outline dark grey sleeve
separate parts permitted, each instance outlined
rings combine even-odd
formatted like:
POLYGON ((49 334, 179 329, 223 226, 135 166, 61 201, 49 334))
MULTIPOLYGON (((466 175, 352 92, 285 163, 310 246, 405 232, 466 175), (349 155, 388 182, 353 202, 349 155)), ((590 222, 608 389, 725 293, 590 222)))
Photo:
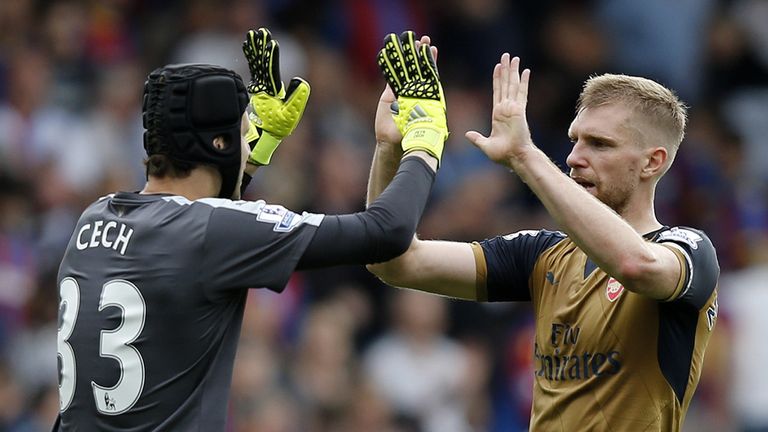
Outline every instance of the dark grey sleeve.
POLYGON ((300 259, 297 269, 305 269, 325 266, 338 265, 366 264, 387 261, 405 252, 409 246, 425 206, 436 174, 421 158, 411 157, 404 160, 391 183, 373 203, 363 212, 347 215, 325 216, 314 237, 300 259))
POLYGON ((489 302, 502 301, 531 301, 531 295, 529 284, 529 279, 534 267, 542 252, 566 238, 565 234, 556 231, 538 230, 526 230, 480 242, 486 260, 487 272, 487 279, 486 283, 489 302))
POLYGON ((209 298, 213 300, 225 297, 228 291, 249 288, 266 288, 276 291, 282 291, 303 252, 311 240, 323 215, 305 213, 300 215, 277 205, 268 205, 262 202, 236 201, 213 210, 209 219, 199 270, 199 278, 209 298))

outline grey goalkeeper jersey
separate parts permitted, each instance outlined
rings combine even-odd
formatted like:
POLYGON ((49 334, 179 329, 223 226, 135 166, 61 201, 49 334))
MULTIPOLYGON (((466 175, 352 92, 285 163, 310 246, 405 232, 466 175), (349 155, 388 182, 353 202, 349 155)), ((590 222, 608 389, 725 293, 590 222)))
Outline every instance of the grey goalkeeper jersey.
POLYGON ((191 201, 178 196, 120 193, 97 200, 80 216, 57 275, 60 295, 58 348, 61 431, 224 431, 232 370, 248 288, 266 288, 281 292, 324 215, 304 213, 300 215, 262 201, 250 202, 211 198, 191 201))

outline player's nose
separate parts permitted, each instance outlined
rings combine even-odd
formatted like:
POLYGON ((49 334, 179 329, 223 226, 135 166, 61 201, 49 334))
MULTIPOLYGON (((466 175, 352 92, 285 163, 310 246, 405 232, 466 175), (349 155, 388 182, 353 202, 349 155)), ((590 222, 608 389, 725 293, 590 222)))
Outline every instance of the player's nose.
POLYGON ((583 146, 576 142, 573 146, 570 153, 567 157, 566 162, 567 166, 572 169, 577 168, 583 168, 587 166, 587 162, 582 149, 583 146))

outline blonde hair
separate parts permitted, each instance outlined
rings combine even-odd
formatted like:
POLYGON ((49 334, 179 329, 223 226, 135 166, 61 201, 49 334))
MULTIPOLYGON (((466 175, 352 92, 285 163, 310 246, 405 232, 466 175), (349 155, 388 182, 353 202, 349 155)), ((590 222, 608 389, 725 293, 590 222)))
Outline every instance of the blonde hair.
POLYGON ((621 103, 641 114, 661 133, 663 137, 668 137, 668 142, 662 143, 670 152, 674 156, 684 136, 687 119, 687 107, 676 95, 673 91, 654 81, 645 78, 616 74, 604 74, 590 77, 585 83, 579 97, 576 109, 577 113, 586 108, 592 108, 613 103, 621 103))

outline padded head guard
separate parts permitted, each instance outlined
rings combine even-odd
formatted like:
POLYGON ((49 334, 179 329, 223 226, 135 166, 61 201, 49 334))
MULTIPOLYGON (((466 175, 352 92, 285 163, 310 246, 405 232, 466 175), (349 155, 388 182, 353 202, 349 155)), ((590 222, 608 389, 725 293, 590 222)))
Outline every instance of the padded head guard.
POLYGON ((148 155, 163 154, 177 161, 212 164, 217 167, 223 178, 219 197, 231 198, 240 174, 241 160, 241 118, 248 104, 248 95, 244 84, 239 75, 232 71, 218 66, 202 64, 180 64, 161 67, 150 73, 144 87, 143 107, 144 147, 148 155), (223 137, 227 145, 221 150, 213 146, 213 139, 219 136, 223 137))

